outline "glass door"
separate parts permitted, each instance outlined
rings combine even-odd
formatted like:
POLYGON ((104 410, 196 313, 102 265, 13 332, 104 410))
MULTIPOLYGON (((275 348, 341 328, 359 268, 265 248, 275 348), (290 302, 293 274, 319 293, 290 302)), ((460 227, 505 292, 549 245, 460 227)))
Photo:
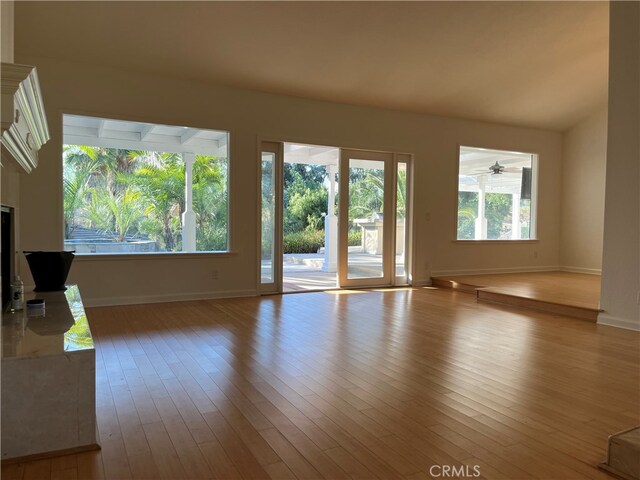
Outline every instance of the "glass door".
POLYGON ((393 256, 395 213, 393 206, 395 196, 392 188, 394 177, 393 162, 393 154, 389 153, 349 150, 343 149, 341 153, 340 173, 339 224, 340 237, 339 244, 339 278, 341 287, 358 286, 374 286, 391 285, 393 281, 393 256))
POLYGON ((261 142, 260 186, 261 236, 259 257, 260 261, 259 276, 260 293, 278 293, 282 291, 282 231, 280 227, 282 223, 281 179, 282 157, 282 144, 278 142, 261 142))

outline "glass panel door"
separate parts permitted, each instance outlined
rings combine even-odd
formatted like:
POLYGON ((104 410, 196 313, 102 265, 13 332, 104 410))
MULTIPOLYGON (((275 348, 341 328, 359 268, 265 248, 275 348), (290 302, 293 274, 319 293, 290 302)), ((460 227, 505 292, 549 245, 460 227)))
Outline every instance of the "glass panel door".
POLYGON ((281 291, 282 285, 282 270, 281 226, 282 210, 280 198, 281 187, 280 189, 281 166, 279 159, 282 153, 281 144, 276 142, 262 142, 260 172, 260 203, 261 219, 260 266, 259 270, 260 278, 260 289, 262 293, 277 293, 281 291))
POLYGON ((395 278, 394 285, 405 285, 409 283, 410 247, 411 229, 410 216, 410 180, 409 175, 411 155, 406 154, 396 154, 396 163, 395 218, 395 269, 395 278))
POLYGON ((393 207, 394 192, 388 193, 388 186, 392 185, 394 176, 393 165, 393 155, 388 153, 342 150, 340 170, 340 243, 339 274, 341 286, 367 286, 390 285, 392 281, 392 260, 393 232, 391 228, 394 223, 395 213, 393 207))

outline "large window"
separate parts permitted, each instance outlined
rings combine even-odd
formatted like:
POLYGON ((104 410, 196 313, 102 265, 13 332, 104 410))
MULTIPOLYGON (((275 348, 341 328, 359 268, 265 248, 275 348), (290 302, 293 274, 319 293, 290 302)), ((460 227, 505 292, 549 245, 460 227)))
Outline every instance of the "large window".
POLYGON ((537 157, 533 154, 466 147, 460 147, 459 163, 457 240, 508 240, 535 239, 535 210, 537 157))
POLYGON ((228 150, 229 136, 226 132, 70 115, 63 115, 63 154, 64 230, 65 249, 73 249, 79 254, 227 251, 228 247, 228 150))

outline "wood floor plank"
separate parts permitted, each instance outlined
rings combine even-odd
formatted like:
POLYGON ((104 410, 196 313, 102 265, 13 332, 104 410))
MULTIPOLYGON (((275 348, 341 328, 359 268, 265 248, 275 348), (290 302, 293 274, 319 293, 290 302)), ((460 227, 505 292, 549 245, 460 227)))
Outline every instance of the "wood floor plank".
POLYGON ((158 478, 167 479, 186 478, 186 473, 175 449, 166 430, 164 422, 155 422, 157 423, 146 424, 142 426, 158 471, 158 478))
POLYGON ((90 479, 103 480, 105 477, 101 451, 90 451, 77 454, 77 463, 78 479, 90 479))
POLYGON ((220 412, 209 412, 204 414, 205 419, 229 458, 242 477, 248 479, 258 479, 267 477, 267 473, 254 456, 248 447, 228 423, 220 412))

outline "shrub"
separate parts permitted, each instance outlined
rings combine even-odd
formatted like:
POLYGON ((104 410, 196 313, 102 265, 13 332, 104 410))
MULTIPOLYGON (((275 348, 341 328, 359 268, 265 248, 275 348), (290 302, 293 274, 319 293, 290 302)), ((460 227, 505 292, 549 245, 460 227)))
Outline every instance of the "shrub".
POLYGON ((356 230, 350 230, 348 233, 348 245, 351 246, 361 246, 362 244, 362 235, 360 227, 356 230))
POLYGON ((324 231, 320 230, 312 231, 308 230, 285 234, 283 239, 284 247, 284 253, 317 253, 320 248, 324 246, 324 231))
MULTIPOLYGON (((284 253, 317 253, 320 248, 324 246, 324 231, 320 230, 305 230, 303 231, 285 234, 283 239, 284 247, 284 253)), ((361 231, 359 230, 349 231, 348 236, 348 246, 361 246, 361 231)))

